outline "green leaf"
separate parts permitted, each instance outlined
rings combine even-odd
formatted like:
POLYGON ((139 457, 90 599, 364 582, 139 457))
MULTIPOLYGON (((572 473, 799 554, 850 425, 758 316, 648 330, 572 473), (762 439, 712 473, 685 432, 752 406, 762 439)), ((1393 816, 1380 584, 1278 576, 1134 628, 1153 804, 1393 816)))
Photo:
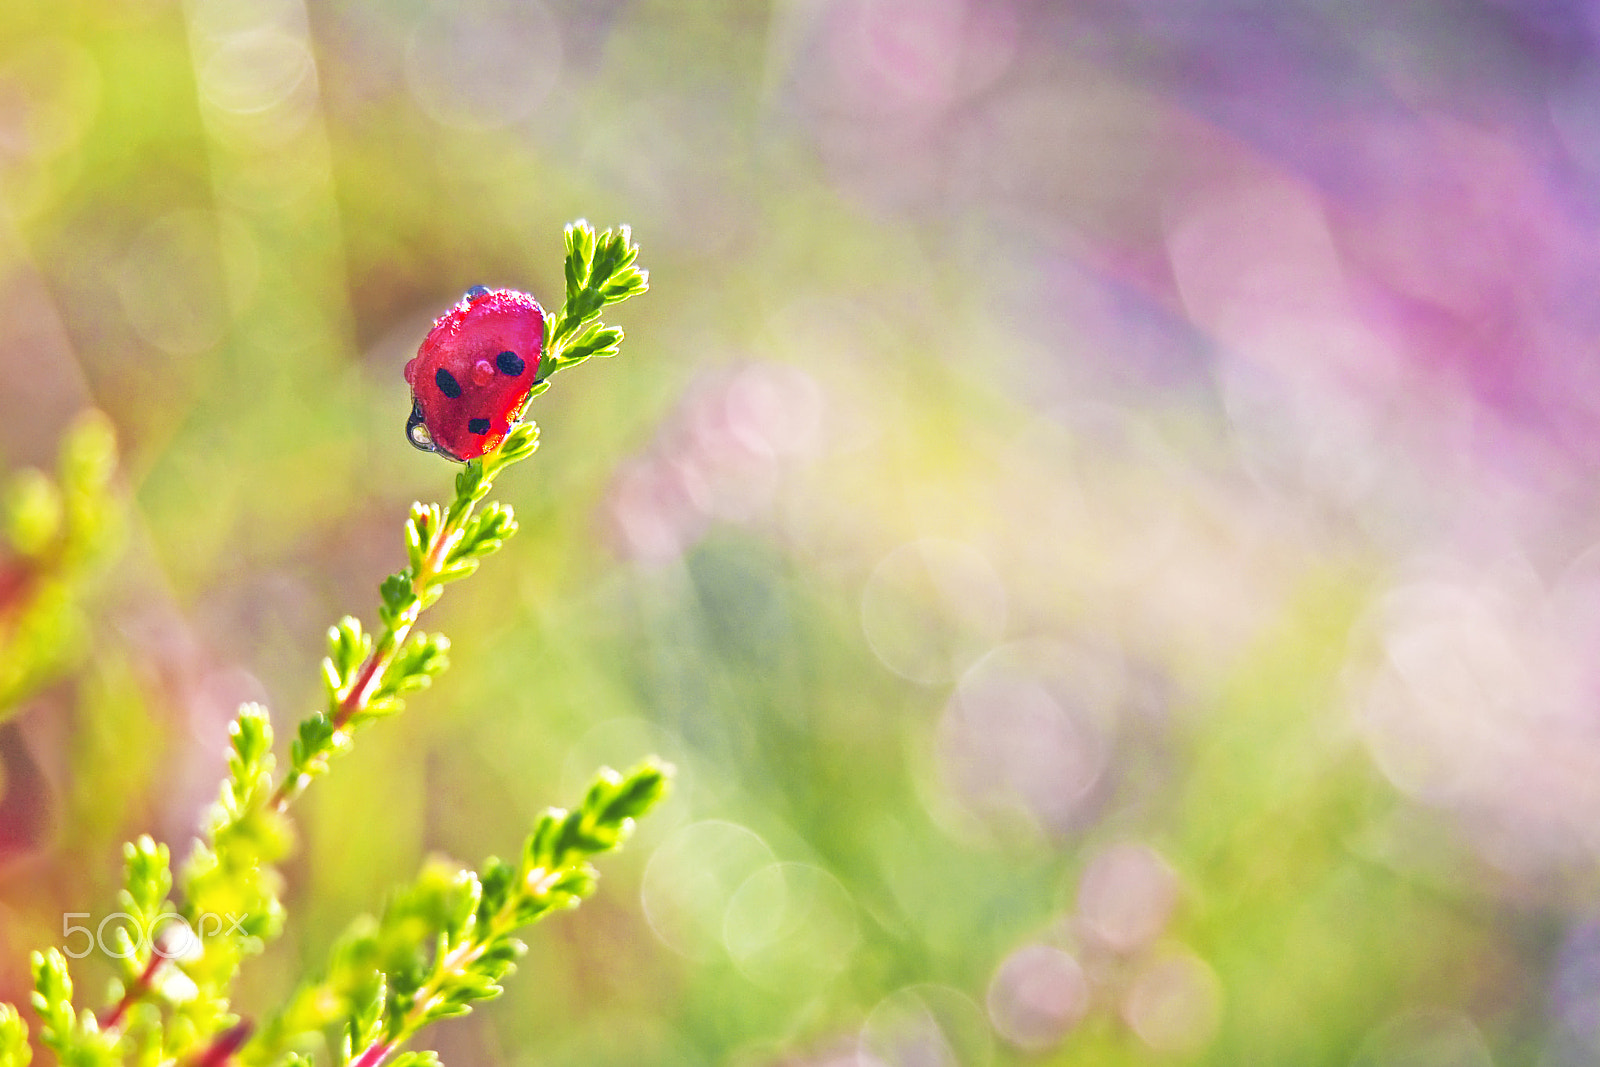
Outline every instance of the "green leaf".
POLYGON ((76 1020, 76 1015, 72 1005, 72 985, 65 959, 58 949, 52 948, 43 953, 33 952, 30 957, 34 987, 32 1003, 41 1021, 41 1039, 45 1045, 64 1057, 72 1046, 76 1020))
POLYGON ((557 369, 562 369, 592 357, 605 358, 616 355, 624 335, 620 328, 603 326, 597 322, 586 328, 579 337, 561 351, 557 369))
POLYGON ((483 557, 499 549, 503 544, 517 529, 513 511, 509 506, 491 502, 478 516, 468 522, 460 538, 452 547, 446 564, 447 568, 461 561, 483 557))
MULTIPOLYGON (((405 542, 410 570, 413 575, 419 574, 434 536, 441 524, 440 508, 434 504, 425 505, 419 502, 413 504, 405 528, 405 542)), ((458 475, 458 490, 460 484, 458 475)))
POLYGON ((456 502, 450 511, 464 510, 466 506, 477 501, 486 492, 488 487, 485 477, 484 465, 482 459, 474 459, 466 464, 456 477, 456 502))
POLYGON ((648 273, 638 268, 630 267, 615 274, 602 291, 603 296, 606 304, 619 303, 648 290, 648 273))
POLYGON ((673 769, 670 764, 648 761, 634 768, 615 788, 613 794, 600 811, 599 817, 603 822, 619 824, 624 820, 634 820, 642 816, 663 800, 667 792, 673 769))
POLYGON ((63 522, 64 506, 60 490, 52 480, 41 471, 30 468, 14 473, 5 495, 4 510, 6 537, 19 554, 29 557, 42 557, 56 541, 63 522))
POLYGON ((436 1052, 429 1050, 423 1051, 407 1051, 388 1061, 389 1067, 442 1067, 436 1052))
POLYGON ((493 916, 505 908, 513 892, 517 891, 518 872, 514 867, 495 857, 491 857, 484 862, 479 878, 482 885, 482 893, 477 913, 477 920, 480 925, 486 927, 491 923, 493 916))
POLYGON ((414 634, 389 663, 379 687, 367 705, 369 714, 385 698, 424 688, 431 684, 432 679, 448 667, 449 640, 444 634, 414 634))
POLYGON ((402 571, 386 577, 380 586, 380 596, 381 600, 380 617, 387 626, 393 627, 396 621, 416 600, 413 589, 412 575, 410 571, 402 571))
POLYGON ((296 739, 291 743, 291 762, 298 772, 305 772, 310 764, 322 761, 329 752, 336 731, 331 719, 322 712, 315 712, 299 723, 296 739))
POLYGON ((568 225, 564 231, 566 288, 566 302, 573 302, 589 281, 595 252, 595 234, 593 228, 586 220, 580 219, 568 225))
POLYGON ((270 760, 273 738, 269 716, 265 708, 258 704, 246 703, 240 709, 234 722, 230 724, 230 740, 232 751, 230 763, 240 768, 242 773, 256 773, 270 760))
MULTIPOLYGON (((528 457, 538 448, 539 432, 537 425, 530 421, 523 422, 511 430, 495 452, 484 458, 491 466, 491 473, 497 473, 507 467, 528 457)), ((536 396, 549 386, 547 382, 537 382, 530 391, 529 397, 536 396)))
POLYGON ((346 616, 328 630, 329 653, 323 664, 324 680, 330 700, 336 700, 352 682, 359 668, 371 651, 372 638, 363 632, 360 621, 352 616, 346 616))
POLYGON ((28 1028, 15 1007, 7 1003, 0 1003, 0 1067, 27 1067, 32 1057, 32 1052, 28 1042, 28 1028))
POLYGON ((159 844, 147 833, 124 845, 124 874, 123 893, 126 904, 141 917, 158 915, 171 889, 172 879, 169 850, 165 844, 159 844))

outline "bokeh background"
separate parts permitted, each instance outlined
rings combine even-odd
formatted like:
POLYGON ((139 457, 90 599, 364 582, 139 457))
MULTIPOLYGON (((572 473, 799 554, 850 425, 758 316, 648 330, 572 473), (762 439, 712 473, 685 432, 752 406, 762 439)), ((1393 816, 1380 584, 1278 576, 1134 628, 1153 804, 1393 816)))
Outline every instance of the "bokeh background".
POLYGON ((630 335, 619 358, 564 373, 534 407, 545 444, 497 486, 523 530, 428 618, 454 640, 453 668, 400 718, 372 730, 300 806, 287 936, 249 970, 240 1009, 265 1014, 344 926, 435 853, 470 863, 513 849, 540 807, 574 799, 594 767, 660 753, 680 768, 676 796, 605 869, 597 899, 540 927, 505 999, 426 1035, 451 1064, 916 1067, 1016 1064, 1581 1065, 1600 1053, 1600 16, 1586 0, 1081 0, 185 0, 14 0, 0 7, 0 457, 8 469, 49 462, 74 413, 103 409, 121 437, 122 547, 84 590, 85 654, 0 730, 0 999, 23 999, 27 949, 60 942, 61 914, 112 911, 120 841, 147 830, 183 849, 219 780, 226 723, 241 699, 264 700, 283 732, 318 701, 323 628, 345 612, 371 620, 409 502, 448 494, 450 465, 406 446, 403 366, 431 322, 470 284, 513 285, 558 303, 563 223, 632 224, 653 291, 614 314, 630 335))

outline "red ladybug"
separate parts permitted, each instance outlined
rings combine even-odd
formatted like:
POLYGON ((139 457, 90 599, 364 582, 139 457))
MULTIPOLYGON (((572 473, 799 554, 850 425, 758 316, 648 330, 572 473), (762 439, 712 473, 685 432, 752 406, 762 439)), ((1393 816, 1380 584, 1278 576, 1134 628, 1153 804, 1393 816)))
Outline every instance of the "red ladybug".
POLYGON ((403 373, 412 391, 413 409, 405 428, 412 445, 465 463, 495 448, 507 434, 537 378, 545 335, 545 313, 530 295, 515 290, 473 286, 449 312, 438 319, 403 373))

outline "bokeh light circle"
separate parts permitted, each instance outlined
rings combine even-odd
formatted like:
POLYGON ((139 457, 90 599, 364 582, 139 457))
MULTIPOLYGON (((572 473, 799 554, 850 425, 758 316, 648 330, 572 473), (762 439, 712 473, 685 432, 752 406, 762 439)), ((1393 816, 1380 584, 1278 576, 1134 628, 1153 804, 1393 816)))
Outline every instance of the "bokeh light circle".
POLYGON ((1135 977, 1124 998, 1122 1013, 1125 1021, 1140 1039, 1153 1050, 1171 1053, 1193 1053, 1209 1045, 1220 1026, 1223 999, 1221 983, 1210 966, 1193 954, 1176 953, 1149 962, 1135 977))
POLYGON ((729 900, 724 919, 724 941, 733 960, 746 977, 765 988, 795 995, 821 984, 848 965, 859 935, 853 900, 838 879, 818 866, 786 861, 765 867, 748 877, 729 900))
POLYGON ((1129 953, 1149 945, 1162 933, 1177 900, 1179 886, 1176 874, 1159 853, 1144 844, 1125 842, 1106 848, 1091 859, 1080 880, 1077 895, 1077 919, 1084 929, 1107 947, 1119 953, 1129 953))
POLYGON ((706 960, 724 951, 724 930, 730 901, 751 876, 777 862, 773 852, 759 836, 743 826, 720 820, 708 820, 685 825, 662 842, 647 864, 641 888, 641 900, 647 920, 655 934, 672 949, 691 959, 706 960))
POLYGON ((1019 816, 1037 828, 1058 832, 1071 827, 1080 807, 1100 779, 1108 763, 1123 686, 1122 661, 1114 649, 1034 639, 1002 646, 984 657, 963 676, 939 723, 936 752, 946 789, 972 813, 994 824, 1019 816))
POLYGON ((729 433, 751 451, 766 450, 777 456, 807 455, 817 450, 819 445, 824 399, 821 387, 813 376, 796 366, 770 362, 752 364, 740 370, 727 389, 726 401, 729 433))
POLYGON ((439 4, 420 19, 412 34, 406 54, 405 75, 413 98, 430 117, 443 125, 470 130, 488 130, 510 125, 528 116, 542 103, 560 79, 563 51, 558 25, 546 6, 536 0, 472 0, 459 4, 439 4))
POLYGON ((950 540, 926 538, 903 545, 883 557, 866 582, 861 599, 862 628, 869 645, 884 665, 904 678, 925 684, 949 683, 1001 638, 1007 615, 1005 587, 986 557, 971 546, 950 540))
POLYGON ((1352 1067, 1493 1067, 1493 1058, 1478 1027, 1465 1015, 1458 1011, 1440 1008, 1423 1008, 1404 1011, 1386 1021, 1368 1036, 1352 1063, 1352 1067))
POLYGON ((144 341, 173 355, 193 355, 215 347, 222 339, 231 319, 221 229, 217 216, 200 210, 181 210, 164 215, 148 225, 127 248, 116 276, 117 291, 129 322, 144 341))
POLYGON ((208 105, 228 114, 247 115, 266 111, 284 104, 307 79, 314 76, 314 62, 306 42, 293 35, 274 28, 264 28, 234 35, 217 45, 200 66, 199 86, 202 97, 208 105))
POLYGON ((40 160, 71 148, 84 135, 97 111, 102 93, 102 78, 99 64, 87 48, 65 37, 40 37, 11 43, 0 61, 0 113, 5 113, 5 120, 0 122, 0 164, 19 159, 40 160))
POLYGON ((879 1067, 987 1067, 994 1054, 989 1023, 981 1008, 970 998, 954 988, 931 984, 918 984, 901 989, 880 1001, 865 1020, 859 1038, 861 1063, 879 1067))
POLYGON ((1082 1020, 1091 1003, 1091 987, 1082 967, 1074 957, 1058 948, 1043 944, 1029 944, 1007 955, 991 980, 986 997, 988 1016, 997 1033, 1011 1044, 1027 1050, 1040 1051, 1055 1046, 1082 1020))

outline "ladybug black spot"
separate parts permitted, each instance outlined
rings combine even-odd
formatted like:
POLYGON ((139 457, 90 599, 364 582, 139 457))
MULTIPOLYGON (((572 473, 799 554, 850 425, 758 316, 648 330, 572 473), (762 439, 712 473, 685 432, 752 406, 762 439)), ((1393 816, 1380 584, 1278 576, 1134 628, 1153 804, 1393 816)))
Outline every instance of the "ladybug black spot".
POLYGON ((501 351, 496 358, 496 363, 502 373, 511 376, 516 376, 522 374, 525 368, 525 361, 513 351, 501 351))
POLYGON ((474 434, 481 435, 487 434, 490 427, 490 420, 486 418, 474 418, 468 420, 467 427, 469 431, 474 434))
POLYGON ((450 372, 443 368, 439 368, 435 375, 436 385, 445 396, 452 399, 456 399, 462 396, 461 386, 450 372))

